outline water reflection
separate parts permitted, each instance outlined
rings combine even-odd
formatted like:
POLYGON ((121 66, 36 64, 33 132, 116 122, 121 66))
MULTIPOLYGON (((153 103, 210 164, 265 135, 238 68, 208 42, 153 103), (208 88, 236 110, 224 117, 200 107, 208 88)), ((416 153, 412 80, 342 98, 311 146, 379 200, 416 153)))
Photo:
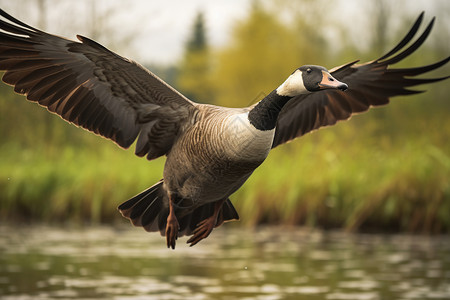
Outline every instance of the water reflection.
POLYGON ((170 299, 313 299, 375 300, 380 299, 450 299, 450 240, 449 236, 427 237, 396 235, 392 236, 351 234, 336 232, 320 232, 297 229, 263 228, 253 231, 226 227, 216 230, 212 236, 193 248, 183 244, 183 238, 175 251, 165 249, 165 240, 154 234, 148 234, 140 230, 127 227, 115 229, 105 227, 82 229, 72 229, 41 227, 18 227, 0 226, 0 299, 170 299))

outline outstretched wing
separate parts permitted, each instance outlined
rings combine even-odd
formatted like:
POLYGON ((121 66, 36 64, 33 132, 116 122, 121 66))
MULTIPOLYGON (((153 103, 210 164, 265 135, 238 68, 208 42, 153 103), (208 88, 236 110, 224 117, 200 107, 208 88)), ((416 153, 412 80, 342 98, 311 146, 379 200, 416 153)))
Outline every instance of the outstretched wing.
POLYGON ((387 104, 390 97, 401 95, 409 95, 421 92, 407 89, 416 85, 435 82, 449 77, 422 79, 413 77, 435 69, 447 63, 450 57, 436 63, 421 67, 397 69, 390 68, 391 65, 396 63, 408 56, 420 47, 431 31, 434 22, 434 18, 419 38, 407 48, 400 52, 413 38, 418 30, 423 18, 423 12, 416 21, 411 29, 398 45, 386 54, 376 60, 363 64, 359 64, 355 61, 333 69, 329 71, 336 79, 348 84, 348 90, 344 92, 337 90, 327 90, 306 95, 297 96, 286 104, 279 115, 274 140, 272 148, 324 126, 334 125, 337 121, 349 119, 354 114, 366 111, 371 107, 387 104))
POLYGON ((38 103, 65 120, 111 140, 126 149, 139 137, 136 146, 136 154, 140 156, 146 155, 150 159, 166 154, 170 149, 179 131, 196 109, 195 104, 186 98, 149 71, 136 63, 114 53, 97 43, 85 37, 77 36, 81 43, 49 34, 25 24, 0 10, 0 15, 5 19, 0 19, 0 69, 5 71, 3 82, 14 86, 15 92, 25 95, 27 99, 38 103))

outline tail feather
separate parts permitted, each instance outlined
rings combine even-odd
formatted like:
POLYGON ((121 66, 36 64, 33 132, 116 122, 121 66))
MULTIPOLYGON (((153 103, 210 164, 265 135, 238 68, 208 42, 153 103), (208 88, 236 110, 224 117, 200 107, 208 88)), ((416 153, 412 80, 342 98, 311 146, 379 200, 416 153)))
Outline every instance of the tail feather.
MULTIPOLYGON (((153 204, 156 199, 158 198, 156 194, 157 194, 158 190, 155 190, 150 193, 148 193, 142 197, 143 198, 132 207, 130 215, 130 219, 134 220, 137 219, 143 219, 138 217, 143 216, 143 212, 147 211, 153 204)), ((142 226, 145 225, 141 222, 142 223, 138 226, 142 226)))
POLYGON ((219 214, 216 226, 217 227, 224 223, 228 221, 239 220, 239 216, 237 212, 229 199, 227 199, 224 203, 222 209, 219 213, 219 214))
POLYGON ((195 209, 191 214, 192 216, 191 221, 187 229, 188 229, 188 233, 193 232, 197 226, 198 223, 209 217, 213 214, 214 210, 214 203, 208 203, 195 209))
MULTIPOLYGON (((180 227, 180 232, 179 236, 187 235, 191 235, 199 223, 213 214, 214 210, 215 202, 209 203, 197 208, 191 213, 185 216, 179 221, 180 227)), ((220 212, 219 213, 215 227, 218 227, 224 223, 228 221, 239 220, 239 216, 237 212, 229 199, 227 199, 224 203, 220 212)))
POLYGON ((188 234, 188 232, 193 231, 190 229, 190 225, 192 221, 192 214, 188 214, 184 216, 179 220, 179 227, 180 225, 179 232, 179 236, 189 235, 188 234))
MULTIPOLYGON (((124 217, 130 220, 133 225, 142 227, 149 232, 160 232, 163 237, 165 233, 169 211, 168 198, 163 186, 163 180, 161 180, 154 185, 130 199, 120 205, 118 209, 124 217)), ((179 208, 176 212, 180 228, 178 236, 192 235, 198 223, 213 215, 215 203, 211 202, 196 208, 192 211, 182 211, 184 208, 179 208)), ((238 220, 239 216, 229 199, 227 199, 224 203, 217 219, 216 228, 227 221, 238 220)))
MULTIPOLYGON (((151 193, 155 190, 159 188, 163 181, 161 180, 152 186, 135 196, 126 201, 120 205, 119 204, 118 209, 122 214, 131 208, 144 197, 151 193)), ((129 217, 127 216, 123 216, 127 218, 129 217)))
POLYGON ((142 225, 146 231, 150 232, 159 231, 159 224, 156 222, 154 222, 156 218, 160 212, 163 205, 163 197, 156 197, 153 201, 148 207, 142 215, 141 221, 142 225))
POLYGON ((167 223, 167 218, 169 214, 169 210, 167 207, 163 207, 160 211, 160 212, 157 219, 158 228, 160 232, 161 236, 165 236, 165 232, 167 223))
MULTIPOLYGON (((159 182, 137 195, 123 203, 118 207, 118 209, 124 217, 130 220, 134 226, 143 226, 148 232, 147 228, 152 228, 152 224, 157 215, 160 213, 163 202, 164 194, 162 188, 163 181, 161 179, 159 182)), ((158 231, 159 227, 155 229, 150 231, 158 231)))

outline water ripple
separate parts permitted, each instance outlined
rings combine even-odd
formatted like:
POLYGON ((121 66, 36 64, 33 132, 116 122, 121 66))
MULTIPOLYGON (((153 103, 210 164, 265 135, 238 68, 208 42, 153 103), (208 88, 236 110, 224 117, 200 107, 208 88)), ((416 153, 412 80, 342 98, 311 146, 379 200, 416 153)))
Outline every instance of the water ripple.
POLYGON ((392 236, 313 231, 301 229, 261 228, 257 230, 227 229, 218 228, 212 236, 195 247, 190 248, 180 239, 175 251, 167 250, 164 239, 159 236, 131 228, 112 228, 102 227, 79 229, 43 227, 38 226, 18 228, 1 225, 0 230, 0 294, 2 299, 116 299, 120 300, 159 299, 240 299, 251 300, 306 299, 310 300, 327 299, 333 300, 424 299, 450 299, 450 238, 446 236, 433 237, 398 235, 392 236))

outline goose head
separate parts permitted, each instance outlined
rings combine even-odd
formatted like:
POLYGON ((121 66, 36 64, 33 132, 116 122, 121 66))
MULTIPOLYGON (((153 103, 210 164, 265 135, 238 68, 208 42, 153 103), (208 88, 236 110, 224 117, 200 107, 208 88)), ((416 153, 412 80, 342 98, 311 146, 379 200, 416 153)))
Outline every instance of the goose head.
POLYGON ((276 91, 278 95, 283 96, 294 97, 298 95, 311 93, 327 89, 338 89, 344 91, 348 88, 347 84, 339 81, 333 77, 327 69, 321 66, 311 65, 304 65, 297 69, 287 78, 285 82, 278 87, 276 91))

